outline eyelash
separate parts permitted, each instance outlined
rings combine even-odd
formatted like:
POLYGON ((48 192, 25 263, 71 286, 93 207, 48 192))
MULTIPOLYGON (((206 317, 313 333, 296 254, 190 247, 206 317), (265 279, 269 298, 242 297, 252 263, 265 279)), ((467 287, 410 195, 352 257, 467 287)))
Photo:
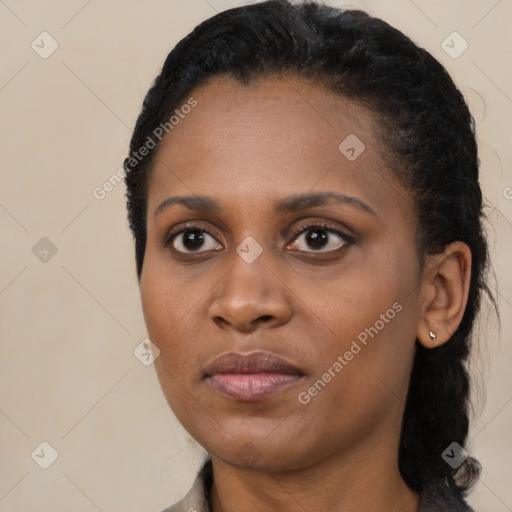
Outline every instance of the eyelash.
MULTIPOLYGON (((336 253, 341 249, 346 247, 354 242, 354 238, 327 224, 322 222, 316 222, 318 223, 308 224, 306 226, 302 226, 294 230, 290 235, 293 241, 300 235, 316 229, 318 230, 322 230, 330 234, 336 235, 338 237, 344 242, 340 248, 328 251, 318 251, 318 253, 336 253)), ((311 252, 315 253, 317 251, 297 251, 300 252, 311 252)))
MULTIPOLYGON (((314 252, 327 254, 330 253, 334 253, 354 243, 355 238, 334 228, 331 226, 322 222, 316 222, 318 223, 309 224, 296 229, 290 234, 292 242, 300 235, 302 234, 316 229, 325 231, 330 234, 338 236, 344 243, 340 248, 328 251, 296 251, 302 253, 314 252)), ((205 229, 199 225, 196 224, 184 225, 178 232, 170 232, 164 237, 163 244, 163 248, 168 248, 177 236, 188 231, 192 231, 196 230, 207 234, 216 240, 216 238, 205 229)), ((191 255, 209 251, 187 252, 189 253, 173 250, 181 255, 191 255)))

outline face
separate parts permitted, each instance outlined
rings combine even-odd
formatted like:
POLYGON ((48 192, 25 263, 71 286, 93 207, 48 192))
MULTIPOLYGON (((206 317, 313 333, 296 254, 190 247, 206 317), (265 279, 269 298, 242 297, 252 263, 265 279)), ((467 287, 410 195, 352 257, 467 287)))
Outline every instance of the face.
POLYGON ((393 178, 382 157, 375 116, 362 107, 294 76, 266 78, 246 87, 227 77, 217 77, 191 94, 198 103, 163 140, 156 155, 148 191, 147 243, 140 285, 143 309, 150 339, 161 351, 154 364, 167 401, 183 426, 210 454, 236 466, 250 465, 264 469, 296 469, 339 454, 363 443, 370 448, 380 442, 397 443, 420 312, 419 266, 414 240, 416 225, 411 195, 393 178), (235 361, 235 367, 217 366, 216 374, 208 373, 215 358, 228 353, 247 355, 266 351, 290 366, 283 370, 265 367, 268 355, 252 363, 235 361))

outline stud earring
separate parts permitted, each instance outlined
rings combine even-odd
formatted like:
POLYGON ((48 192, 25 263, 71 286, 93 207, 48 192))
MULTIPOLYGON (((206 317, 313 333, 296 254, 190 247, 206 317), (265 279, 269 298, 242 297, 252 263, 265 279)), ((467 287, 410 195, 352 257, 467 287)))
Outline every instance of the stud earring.
POLYGON ((436 334, 431 331, 429 331, 429 336, 432 341, 435 342, 436 338, 436 334))

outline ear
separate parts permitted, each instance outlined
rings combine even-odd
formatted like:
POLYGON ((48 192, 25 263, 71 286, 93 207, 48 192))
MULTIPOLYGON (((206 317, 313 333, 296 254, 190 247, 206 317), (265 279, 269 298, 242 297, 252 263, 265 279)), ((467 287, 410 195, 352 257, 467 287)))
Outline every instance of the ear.
POLYGON ((432 348, 448 341, 460 325, 466 306, 468 297, 471 271, 471 251, 465 243, 458 241, 448 245, 442 253, 427 256, 422 279, 422 308, 420 321, 418 327, 417 338, 420 343, 427 348, 432 348))

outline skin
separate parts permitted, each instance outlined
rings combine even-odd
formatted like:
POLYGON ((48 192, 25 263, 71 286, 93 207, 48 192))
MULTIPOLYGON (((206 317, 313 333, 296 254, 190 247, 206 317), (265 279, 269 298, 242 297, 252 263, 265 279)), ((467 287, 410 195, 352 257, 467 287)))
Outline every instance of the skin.
POLYGON ((214 474, 211 508, 214 512, 238 510, 412 512, 418 508, 418 497, 400 477, 397 459, 400 428, 416 339, 429 348, 447 341, 459 325, 467 300, 471 255, 466 245, 455 241, 441 254, 427 258, 421 268, 414 242, 416 215, 410 192, 401 186, 384 163, 375 114, 298 77, 281 75, 244 86, 228 77, 216 77, 191 93, 199 104, 163 140, 156 155, 148 193, 147 243, 140 285, 142 305, 149 336, 162 352, 155 362, 158 377, 170 407, 187 431, 211 454, 214 474), (205 366, 215 356, 230 351, 248 352, 267 349, 300 368, 305 375, 300 382, 260 402, 244 403, 219 394, 202 378, 205 366), (397 302, 403 307, 306 405, 297 400, 348 350, 363 330, 374 325, 397 302), (327 201, 324 205, 283 213, 275 210, 275 203, 291 195, 325 191, 336 192, 361 200, 373 213, 350 203, 327 201), (209 196, 219 204, 219 210, 192 211, 177 203, 154 214, 158 206, 171 196, 209 196), (195 253, 179 234, 167 248, 162 242, 170 232, 175 232, 192 223, 203 229, 204 244, 195 253), (322 222, 343 235, 328 234, 328 244, 320 249, 309 244, 307 227, 322 222), (349 161, 337 147, 351 133, 365 143, 365 149, 355 161, 349 161), (263 250, 253 263, 247 263, 235 249, 248 237, 253 237, 263 250), (434 343, 428 336, 430 329, 438 335, 434 343))

